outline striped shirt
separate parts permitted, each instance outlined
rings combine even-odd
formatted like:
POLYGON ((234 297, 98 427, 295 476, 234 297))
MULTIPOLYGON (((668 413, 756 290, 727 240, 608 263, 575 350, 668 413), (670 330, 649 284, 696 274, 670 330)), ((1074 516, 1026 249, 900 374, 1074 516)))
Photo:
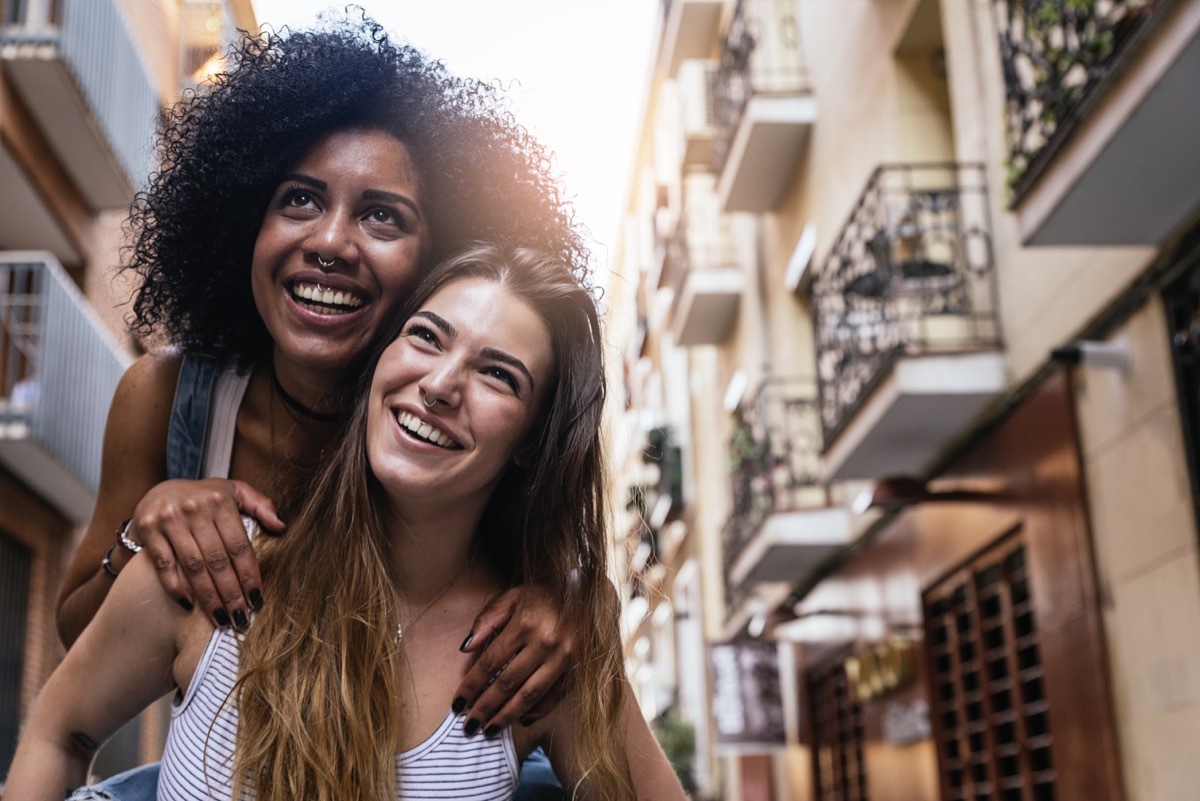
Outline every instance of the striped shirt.
MULTIPOLYGON (((229 700, 237 675, 239 646, 234 631, 217 629, 208 643, 186 694, 175 703, 163 758, 157 797, 159 801, 230 801, 232 789, 232 765, 237 726, 237 706, 229 700)), ((404 801, 437 801, 449 798, 464 801, 495 801, 512 798, 518 782, 518 763, 510 729, 493 739, 477 736, 468 739, 463 732, 464 716, 450 713, 428 740, 396 757, 397 796, 404 801)))

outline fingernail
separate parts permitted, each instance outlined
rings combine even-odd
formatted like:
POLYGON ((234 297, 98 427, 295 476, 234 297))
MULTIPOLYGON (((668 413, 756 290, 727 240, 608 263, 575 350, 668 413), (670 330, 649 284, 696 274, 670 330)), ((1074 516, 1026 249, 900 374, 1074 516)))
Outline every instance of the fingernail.
POLYGON ((480 722, 474 719, 468 719, 465 725, 464 730, 465 734, 469 737, 474 735, 478 730, 480 726, 480 722))
POLYGON ((484 732, 485 738, 490 739, 494 739, 500 732, 500 727, 497 725, 492 725, 487 728, 484 732))
POLYGON ((455 697, 452 703, 452 710, 455 715, 460 714, 466 707, 466 699, 462 697, 455 697))
POLYGON ((460 651, 465 651, 470 645, 473 641, 473 633, 469 633, 463 642, 460 647, 460 651))
POLYGON ((248 625, 248 620, 243 610, 239 609, 233 612, 233 620, 236 627, 240 629, 245 629, 248 625))
POLYGON ((263 598, 261 592, 257 589, 251 589, 248 595, 251 608, 254 612, 260 610, 263 604, 263 598))
POLYGON ((185 611, 189 612, 193 611, 194 607, 192 603, 188 599, 184 598, 178 598, 177 602, 185 611))
POLYGON ((214 619, 220 627, 228 627, 231 622, 229 616, 224 609, 217 609, 213 614, 214 619))
POLYGON ((535 718, 527 716, 520 719, 519 722, 523 727, 529 727, 535 722, 535 718))

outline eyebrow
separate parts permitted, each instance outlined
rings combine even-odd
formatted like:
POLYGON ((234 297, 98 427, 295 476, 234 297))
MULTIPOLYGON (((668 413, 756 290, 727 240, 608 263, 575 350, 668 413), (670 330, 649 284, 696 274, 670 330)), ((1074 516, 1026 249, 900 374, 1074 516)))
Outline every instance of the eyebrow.
MULTIPOLYGON (((509 365, 523 374, 529 383, 532 389, 536 390, 536 383, 531 373, 520 359, 502 350, 488 347, 482 350, 482 355, 486 358, 509 365)), ((445 333, 448 337, 453 338, 457 336, 457 330, 449 321, 433 312, 426 310, 422 310, 414 313, 413 317, 421 317, 428 320, 445 333)))
MULTIPOLYGON (((382 201, 401 204, 407 207, 419 218, 423 217, 419 207, 413 199, 405 195, 378 189, 368 189, 363 192, 363 199, 375 201, 382 201)), ((290 181, 305 184, 321 191, 327 191, 329 183, 307 175, 296 173, 284 175, 283 182, 290 181)))

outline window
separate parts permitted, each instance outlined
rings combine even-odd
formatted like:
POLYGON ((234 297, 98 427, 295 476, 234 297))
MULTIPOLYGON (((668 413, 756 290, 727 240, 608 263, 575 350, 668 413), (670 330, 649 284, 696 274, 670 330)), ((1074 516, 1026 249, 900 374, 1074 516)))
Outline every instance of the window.
POLYGON ((819 801, 868 801, 864 750, 864 730, 862 708, 854 694, 843 666, 843 662, 839 659, 823 667, 810 671, 807 682, 811 708, 815 799, 819 801))
POLYGON ((1055 773, 1052 755, 1053 740, 1043 682, 1043 668, 1023 542, 1016 533, 1007 536, 971 563, 927 590, 924 595, 925 630, 931 683, 931 715, 936 742, 943 799, 947 801, 1052 801, 1055 797, 1055 773))

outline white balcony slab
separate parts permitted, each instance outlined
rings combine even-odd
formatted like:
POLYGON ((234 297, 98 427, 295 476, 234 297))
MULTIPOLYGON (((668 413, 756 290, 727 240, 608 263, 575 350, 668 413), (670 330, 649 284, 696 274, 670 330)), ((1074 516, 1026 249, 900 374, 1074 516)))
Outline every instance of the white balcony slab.
POLYGON ((1182 0, 1174 5, 1166 4, 1145 41, 1138 44, 1094 98, 1074 131, 1016 206, 1022 242, 1029 245, 1160 245, 1200 208, 1200 159, 1197 155, 1200 126, 1200 0, 1182 0))
POLYGON ((809 94, 761 95, 749 99, 729 146, 729 151, 719 179, 717 189, 723 212, 742 211, 756 213, 769 213, 779 204, 786 189, 793 181, 810 132, 817 119, 816 100, 809 94))
POLYGON ((0 143, 0 199, 5 207, 0 217, 0 242, 15 249, 43 248, 50 251, 61 262, 75 266, 82 261, 82 255, 69 237, 64 222, 57 217, 35 185, 21 168, 17 159, 6 143, 0 143))
POLYGON ((760 529, 742 549, 730 569, 730 583, 736 586, 769 582, 787 582, 793 585, 809 576, 823 562, 843 547, 853 541, 854 529, 851 512, 842 508, 823 508, 774 514, 769 517, 760 529))
POLYGON ((722 0, 670 0, 663 26, 663 39, 660 51, 660 67, 668 77, 674 77, 683 61, 691 59, 703 59, 710 58, 716 42, 723 4, 722 0))
POLYGON ((684 281, 672 320, 671 328, 676 344, 686 347, 719 344, 725 341, 733 327, 745 288, 745 276, 739 267, 721 268, 689 271, 684 281))
POLYGON ((1008 389, 1007 362, 1000 351, 901 358, 824 452, 822 483, 859 479, 872 479, 895 475, 919 475, 957 437, 1008 389))

